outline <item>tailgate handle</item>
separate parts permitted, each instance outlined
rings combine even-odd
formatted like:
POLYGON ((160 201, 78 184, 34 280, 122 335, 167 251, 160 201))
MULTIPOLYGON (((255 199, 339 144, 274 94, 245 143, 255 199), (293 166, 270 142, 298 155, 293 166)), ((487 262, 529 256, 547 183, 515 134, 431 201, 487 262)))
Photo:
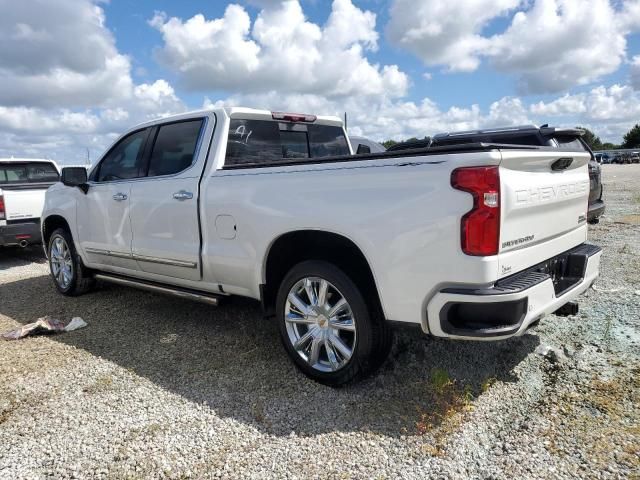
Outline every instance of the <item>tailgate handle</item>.
POLYGON ((572 163, 573 162, 573 158, 567 157, 566 157, 558 159, 551 164, 551 169, 554 171, 559 171, 567 169, 572 163))

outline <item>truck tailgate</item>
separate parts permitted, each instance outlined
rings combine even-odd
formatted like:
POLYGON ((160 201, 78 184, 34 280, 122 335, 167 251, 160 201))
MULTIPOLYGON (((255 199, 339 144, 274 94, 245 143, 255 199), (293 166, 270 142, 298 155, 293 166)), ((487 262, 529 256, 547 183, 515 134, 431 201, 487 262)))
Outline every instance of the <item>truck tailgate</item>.
POLYGON ((501 217, 499 259, 499 276, 502 277, 521 270, 569 249, 585 241, 589 191, 588 153, 544 150, 503 150, 500 167, 501 217))
POLYGON ((0 188, 0 195, 4 196, 4 201, 6 213, 6 221, 25 219, 36 219, 41 217, 42 212, 44 205, 45 194, 47 187, 34 187, 26 188, 22 187, 16 188, 9 187, 5 188, 0 188))

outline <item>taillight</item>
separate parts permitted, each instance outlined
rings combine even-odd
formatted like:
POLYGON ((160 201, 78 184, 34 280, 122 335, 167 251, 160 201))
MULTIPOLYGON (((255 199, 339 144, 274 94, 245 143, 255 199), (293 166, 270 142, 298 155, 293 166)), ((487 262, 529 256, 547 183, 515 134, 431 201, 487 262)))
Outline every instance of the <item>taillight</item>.
POLYGON ((500 221, 500 187, 499 170, 497 166, 482 166, 480 167, 467 167, 455 169, 451 176, 451 185, 455 188, 472 194, 474 203, 473 208, 462 217, 461 224, 461 247, 465 254, 477 256, 497 255, 499 247, 500 221))
POLYGON ((294 122, 305 122, 310 123, 314 122, 318 118, 314 115, 302 114, 293 113, 277 112, 272 112, 272 118, 275 120, 282 120, 294 122))
POLYGON ((0 220, 4 220, 6 219, 5 206, 4 202, 4 198, 1 194, 0 196, 0 220))

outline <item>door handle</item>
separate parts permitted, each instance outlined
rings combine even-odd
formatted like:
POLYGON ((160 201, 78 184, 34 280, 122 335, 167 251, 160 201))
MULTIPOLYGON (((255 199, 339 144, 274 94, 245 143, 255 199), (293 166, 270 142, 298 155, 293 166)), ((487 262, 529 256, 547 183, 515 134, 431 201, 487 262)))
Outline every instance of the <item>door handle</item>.
POLYGON ((188 192, 184 190, 179 191, 173 194, 173 198, 181 201, 191 199, 193 198, 193 194, 192 192, 188 192))
POLYGON ((122 193, 118 193, 112 196, 113 200, 118 201, 122 201, 127 199, 128 198, 126 194, 122 193))

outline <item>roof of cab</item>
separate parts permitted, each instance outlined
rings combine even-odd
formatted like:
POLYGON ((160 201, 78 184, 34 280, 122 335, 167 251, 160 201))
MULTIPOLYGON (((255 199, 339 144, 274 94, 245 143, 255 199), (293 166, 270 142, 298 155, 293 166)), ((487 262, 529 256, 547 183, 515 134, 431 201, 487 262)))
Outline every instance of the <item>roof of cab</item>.
MULTIPOLYGON (((240 107, 218 107, 216 108, 209 108, 196 110, 168 116, 157 118, 137 125, 132 128, 138 128, 155 125, 157 124, 208 115, 212 113, 220 113, 230 118, 239 117, 247 119, 266 120, 270 120, 277 121, 272 118, 273 111, 240 107)), ((322 116, 316 115, 316 120, 309 123, 342 127, 343 123, 339 116, 322 116)))

